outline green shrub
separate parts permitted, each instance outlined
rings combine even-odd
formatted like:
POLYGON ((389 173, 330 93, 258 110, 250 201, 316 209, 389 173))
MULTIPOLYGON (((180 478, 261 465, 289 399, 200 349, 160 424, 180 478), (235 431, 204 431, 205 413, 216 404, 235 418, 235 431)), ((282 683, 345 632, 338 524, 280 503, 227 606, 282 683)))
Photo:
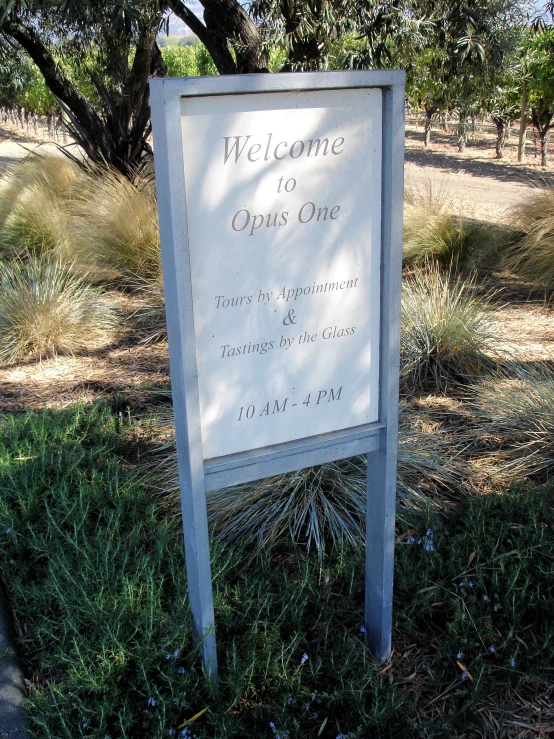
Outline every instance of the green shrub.
POLYGON ((90 347, 92 341, 103 339, 116 328, 117 320, 114 311, 100 299, 100 293, 73 274, 58 261, 45 257, 32 256, 25 260, 11 264, 0 263, 0 360, 11 363, 28 356, 39 357, 57 353, 69 353, 90 347))
POLYGON ((207 708, 187 733, 203 739, 261 739, 318 737, 335 739, 339 731, 350 738, 497 737, 500 723, 520 732, 522 722, 546 725, 546 703, 553 680, 554 614, 551 597, 554 548, 552 490, 528 487, 509 494, 471 496, 450 517, 422 516, 397 524, 393 652, 385 665, 375 660, 363 643, 364 551, 339 549, 324 560, 279 552, 248 567, 242 549, 214 540, 211 555, 220 680, 218 693, 211 693, 199 668, 198 647, 193 646, 181 525, 140 482, 135 471, 120 458, 136 461, 137 448, 127 446, 112 408, 97 406, 6 416, 0 420, 0 558, 17 631, 19 652, 29 675, 27 705, 31 735, 45 739, 76 738, 159 739, 179 736, 184 722, 207 708))
POLYGON ((520 231, 520 236, 508 250, 506 254, 506 266, 512 271, 548 289, 554 289, 554 187, 545 187, 534 192, 533 196, 514 208, 512 216, 514 226, 520 231))
POLYGON ((500 340, 495 330, 490 308, 490 296, 479 297, 473 290, 475 282, 443 275, 438 267, 432 265, 427 269, 418 269, 404 280, 402 300, 401 351, 401 377, 407 387, 413 389, 424 388, 441 391, 454 383, 469 382, 490 369, 493 359, 497 356, 500 340))
POLYGON ((218 74, 217 69, 205 47, 202 43, 192 46, 166 46, 161 49, 162 56, 167 66, 167 77, 177 77, 214 75, 218 74))

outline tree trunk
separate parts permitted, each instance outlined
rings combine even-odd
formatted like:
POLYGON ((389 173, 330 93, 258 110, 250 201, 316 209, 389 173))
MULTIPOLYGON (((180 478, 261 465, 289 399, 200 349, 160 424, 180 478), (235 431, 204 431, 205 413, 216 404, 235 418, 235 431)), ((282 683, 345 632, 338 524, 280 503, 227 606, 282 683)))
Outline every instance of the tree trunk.
POLYGON ((525 79, 523 83, 520 125, 517 160, 519 162, 523 162, 525 153, 525 146, 527 123, 527 107, 528 103, 527 88, 527 82, 525 79))
POLYGON ((545 130, 539 130, 540 141, 541 155, 541 166, 546 167, 548 163, 547 149, 549 128, 545 130))
POLYGON ((426 147, 429 146, 431 139, 431 135, 432 121, 434 116, 440 115, 440 107, 436 105, 426 104, 424 106, 426 118, 425 117, 424 132, 424 143, 426 147))
POLYGON ((541 166, 547 167, 547 152, 548 134, 550 129, 553 125, 552 120, 554 117, 554 112, 546 108, 531 107, 531 119, 534 127, 539 134, 541 153, 541 166))
POLYGON ((431 133, 432 121, 430 116, 426 113, 425 123, 424 128, 424 143, 425 147, 429 147, 431 140, 431 133))
POLYGON ((461 114, 458 125, 458 150, 460 153, 464 153, 466 147, 467 139, 467 119, 465 115, 461 114))
POLYGON ((181 0, 168 0, 168 6, 199 38, 210 54, 219 73, 226 74, 268 72, 268 59, 263 47, 262 39, 257 28, 240 3, 235 0, 201 0, 204 10, 204 25, 186 6, 181 0), (229 43, 233 43, 236 57, 236 63, 229 49, 229 43))
POLYGON ((493 122, 495 123, 497 129, 496 150, 496 158, 501 159, 504 155, 504 149, 506 138, 507 128, 506 121, 501 118, 493 118, 493 122))
POLYGON ((40 70, 45 80, 47 86, 55 96, 65 104, 98 141, 98 145, 102 147, 103 134, 100 119, 88 101, 70 81, 63 74, 57 65, 52 56, 32 27, 24 26, 21 22, 7 20, 3 21, 2 30, 14 39, 24 48, 40 70))
POLYGON ((46 85, 59 101, 67 121, 65 127, 92 162, 111 165, 127 175, 139 164, 143 156, 152 152, 147 140, 150 133, 149 87, 148 83, 150 76, 164 76, 165 66, 155 42, 160 19, 161 11, 154 8, 150 17, 144 21, 137 44, 132 67, 128 71, 128 62, 125 58, 125 82, 120 93, 115 94, 107 90, 99 76, 91 78, 103 103, 104 114, 99 114, 91 103, 64 74, 35 30, 15 20, 6 19, 1 29, 20 44, 31 57, 43 75, 46 85))

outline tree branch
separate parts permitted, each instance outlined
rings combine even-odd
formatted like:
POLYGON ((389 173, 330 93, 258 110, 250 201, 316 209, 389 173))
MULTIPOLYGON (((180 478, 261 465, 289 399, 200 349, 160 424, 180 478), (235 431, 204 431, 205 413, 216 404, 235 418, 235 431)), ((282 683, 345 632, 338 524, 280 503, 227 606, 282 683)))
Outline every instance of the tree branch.
POLYGON ((28 27, 17 21, 5 19, 1 28, 2 32, 16 41, 31 57, 43 75, 47 86, 55 96, 61 100, 74 114, 77 119, 97 138, 97 146, 104 150, 103 144, 104 140, 102 123, 90 103, 67 78, 60 69, 47 48, 33 29, 28 27))
POLYGON ((263 51, 262 39, 258 29, 252 20, 237 0, 199 0, 204 8, 204 25, 185 4, 185 0, 168 0, 168 5, 175 14, 184 21, 206 46, 220 74, 268 72, 268 57, 263 51), (236 56, 236 63, 229 49, 229 41, 233 44, 236 56))
POLYGON ((236 74, 238 70, 234 60, 229 50, 226 36, 216 33, 212 30, 208 29, 184 3, 182 0, 168 0, 168 6, 174 13, 178 17, 197 35, 200 40, 206 47, 212 58, 217 69, 220 74, 236 74))
POLYGON ((204 16, 207 28, 212 28, 223 35, 234 44, 237 60, 238 73, 268 72, 268 61, 267 56, 262 49, 262 40, 258 29, 240 3, 235 0, 199 0, 205 9, 204 16))

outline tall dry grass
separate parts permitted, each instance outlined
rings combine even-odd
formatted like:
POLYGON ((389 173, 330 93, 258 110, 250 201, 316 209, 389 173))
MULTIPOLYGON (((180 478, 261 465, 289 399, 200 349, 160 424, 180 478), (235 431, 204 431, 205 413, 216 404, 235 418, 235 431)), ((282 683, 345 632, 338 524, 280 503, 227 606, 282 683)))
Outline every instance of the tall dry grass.
POLYGON ((506 254, 506 266, 512 271, 523 276, 548 289, 554 289, 554 186, 549 186, 534 191, 532 196, 513 208, 512 215, 512 225, 520 231, 520 237, 508 250, 506 254))
POLYGON ((63 261, 70 263, 75 271, 88 274, 92 280, 122 280, 132 285, 157 283, 162 279, 156 201, 152 179, 136 173, 132 181, 115 170, 104 167, 82 168, 68 158, 49 154, 41 156, 33 154, 12 168, 0 181, 0 252, 6 260, 31 253, 40 254, 50 252, 63 261))
POLYGON ((82 186, 81 198, 76 206, 73 224, 73 237, 76 245, 78 259, 93 272, 104 278, 123 279, 131 285, 158 282, 161 277, 161 260, 156 197, 153 182, 137 173, 132 182, 116 170, 97 168, 82 186))
POLYGON ((496 332, 490 306, 491 295, 479 297, 474 290, 474 279, 466 279, 443 273, 437 265, 430 265, 425 269, 418 269, 404 280, 402 296, 401 351, 401 375, 403 383, 411 390, 427 389, 439 392, 454 384, 471 382, 489 370, 494 360, 498 358, 501 342, 496 332))
POLYGON ((404 221, 403 264, 408 267, 422 266, 430 262, 435 262, 450 269, 457 269, 477 262, 490 260, 498 237, 491 225, 469 217, 463 211, 460 205, 455 206, 445 193, 434 189, 430 185, 422 190, 406 189, 405 194, 404 221))
POLYGON ((71 226, 74 201, 79 199, 83 184, 87 177, 81 168, 66 157, 49 154, 37 154, 33 153, 11 168, 0 180, 0 253, 5 259, 24 255, 30 251, 36 253, 53 252, 58 258, 71 260, 73 256, 73 236, 71 226))
POLYGON ((29 357, 39 358, 58 353, 71 353, 90 347, 92 342, 108 338, 118 325, 117 315, 112 308, 102 301, 100 291, 92 287, 53 257, 31 255, 27 258, 10 264, 0 262, 0 360, 8 364, 29 357))

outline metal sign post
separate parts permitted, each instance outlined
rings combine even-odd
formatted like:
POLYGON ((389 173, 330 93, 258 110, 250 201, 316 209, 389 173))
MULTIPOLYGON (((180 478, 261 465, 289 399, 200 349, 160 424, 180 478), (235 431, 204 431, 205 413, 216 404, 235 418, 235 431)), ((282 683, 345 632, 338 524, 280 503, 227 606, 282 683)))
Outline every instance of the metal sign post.
POLYGON ((201 642, 204 670, 213 678, 218 675, 206 502, 206 492, 364 453, 369 461, 366 537, 366 641, 378 659, 386 659, 391 649, 393 565, 398 398, 404 131, 404 72, 357 71, 151 80, 151 92, 157 192, 188 584, 195 639, 201 642))

